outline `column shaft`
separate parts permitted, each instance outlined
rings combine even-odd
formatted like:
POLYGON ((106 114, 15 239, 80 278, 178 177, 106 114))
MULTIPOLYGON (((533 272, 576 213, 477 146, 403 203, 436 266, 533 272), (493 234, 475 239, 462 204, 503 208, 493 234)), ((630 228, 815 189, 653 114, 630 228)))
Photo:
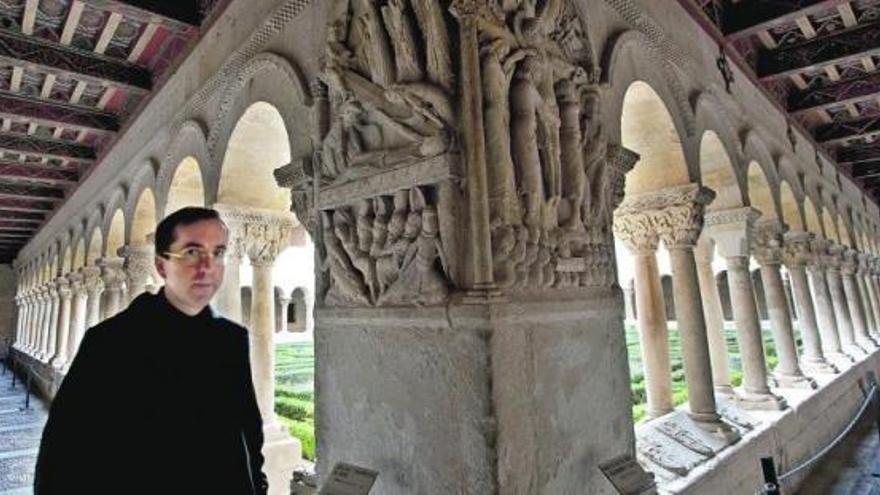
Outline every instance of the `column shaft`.
POLYGON ((855 352, 861 356, 866 352, 856 344, 853 326, 844 291, 843 282, 839 269, 835 267, 829 267, 826 271, 826 275, 838 331, 842 348, 848 352, 855 352))
POLYGON ((240 277, 241 255, 228 254, 227 256, 224 280, 215 297, 215 304, 218 311, 231 320, 242 323, 242 307, 240 277))
POLYGON ((803 343, 802 365, 810 371, 835 372, 826 361, 822 348, 816 317, 816 313, 810 293, 806 271, 803 265, 792 264, 788 266, 798 317, 798 321, 803 343))
POLYGON ((816 385, 814 381, 805 377, 798 363, 797 350, 794 338, 793 328, 785 290, 780 271, 780 264, 766 262, 761 264, 761 275, 764 288, 767 307, 779 361, 773 375, 781 386, 788 386, 814 388, 816 385))
POLYGON ((55 355, 51 363, 55 368, 60 369, 64 367, 68 360, 67 352, 69 344, 71 321, 71 292, 68 281, 64 278, 60 278, 58 284, 60 304, 58 323, 57 338, 55 350, 55 355))
POLYGON ((274 424, 276 420, 274 409, 274 288, 272 281, 272 264, 253 264, 253 289, 251 305, 250 347, 252 371, 257 400, 263 419, 264 425, 274 424))
POLYGON ((635 268, 635 283, 636 301, 647 399, 647 412, 650 417, 658 417, 673 410, 671 371, 669 355, 668 332, 667 321, 658 266, 654 252, 640 253, 634 256, 635 268))
POLYGON ((707 330, 707 336, 711 360, 713 380, 716 391, 723 394, 732 395, 733 391, 731 386, 727 345, 724 330, 724 320, 718 288, 712 266, 713 248, 710 241, 701 239, 695 250, 698 277, 707 330))
POLYGON ((56 285, 54 286, 55 282, 52 282, 53 286, 50 290, 50 303, 51 305, 49 321, 47 332, 48 336, 47 341, 47 348, 44 360, 45 362, 50 363, 56 353, 56 342, 58 339, 58 320, 60 307, 60 303, 56 285))

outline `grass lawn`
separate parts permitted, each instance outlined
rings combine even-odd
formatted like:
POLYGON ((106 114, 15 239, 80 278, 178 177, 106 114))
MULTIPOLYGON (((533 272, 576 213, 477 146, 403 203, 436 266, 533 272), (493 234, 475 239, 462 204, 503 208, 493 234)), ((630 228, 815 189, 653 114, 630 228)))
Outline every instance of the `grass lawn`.
MULTIPOLYGON (((633 419, 637 423, 646 417, 646 395, 641 350, 637 325, 628 322, 625 326, 626 330, 626 339, 631 380, 631 387, 633 402, 633 419)), ((672 372, 673 400, 676 406, 686 402, 688 398, 684 375, 679 333, 675 322, 670 322, 669 328, 670 363, 672 372)), ((742 375, 741 357, 736 337, 736 332, 732 322, 725 322, 725 330, 732 385, 737 386, 741 385, 742 375)), ((767 321, 761 321, 765 353, 769 369, 774 369, 778 361, 775 350, 775 345, 767 321)))
POLYGON ((277 345, 275 352, 276 389, 275 394, 275 411, 282 423, 288 427, 292 436, 300 440, 302 447, 303 457, 310 460, 315 460, 315 451, 314 350, 313 342, 294 343, 277 345))

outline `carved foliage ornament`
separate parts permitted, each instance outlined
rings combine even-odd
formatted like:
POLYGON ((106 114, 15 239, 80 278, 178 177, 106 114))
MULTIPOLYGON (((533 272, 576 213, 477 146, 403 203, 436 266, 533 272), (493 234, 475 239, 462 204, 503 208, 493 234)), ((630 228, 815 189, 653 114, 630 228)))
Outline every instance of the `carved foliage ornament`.
POLYGON ((699 238, 703 225, 704 209, 714 198, 715 193, 710 189, 694 184, 689 184, 683 186, 668 188, 661 191, 648 194, 635 195, 625 199, 615 213, 615 232, 619 237, 632 239, 635 232, 650 232, 660 238, 668 248, 684 246, 694 246, 699 238))

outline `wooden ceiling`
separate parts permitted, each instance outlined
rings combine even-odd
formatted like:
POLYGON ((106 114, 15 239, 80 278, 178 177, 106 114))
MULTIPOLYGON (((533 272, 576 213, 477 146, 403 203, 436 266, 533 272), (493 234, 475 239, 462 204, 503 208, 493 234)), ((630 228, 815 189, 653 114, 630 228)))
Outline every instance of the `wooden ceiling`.
POLYGON ((690 11, 697 14, 728 57, 734 59, 771 97, 796 125, 802 127, 835 163, 843 174, 852 178, 876 201, 880 200, 880 60, 880 0, 679 0, 690 11))
POLYGON ((150 93, 163 83, 172 67, 191 49, 208 19, 215 17, 227 2, 223 0, 0 0, 0 263, 9 263, 21 248, 72 191, 84 175, 108 150, 121 128, 140 111, 150 93))

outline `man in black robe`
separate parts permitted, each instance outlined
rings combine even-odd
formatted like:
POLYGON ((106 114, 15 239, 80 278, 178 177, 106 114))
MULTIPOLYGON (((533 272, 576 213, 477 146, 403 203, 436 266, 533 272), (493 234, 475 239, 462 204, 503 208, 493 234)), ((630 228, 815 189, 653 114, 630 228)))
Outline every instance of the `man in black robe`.
POLYGON ((40 447, 35 478, 35 495, 147 494, 156 495, 185 494, 264 495, 267 490, 266 476, 262 473, 262 422, 252 383, 247 329, 214 314, 209 303, 222 282, 228 230, 215 210, 186 207, 165 218, 155 229, 156 271, 165 279, 165 287, 156 295, 146 293, 136 298, 126 310, 88 330, 51 406, 40 447))

